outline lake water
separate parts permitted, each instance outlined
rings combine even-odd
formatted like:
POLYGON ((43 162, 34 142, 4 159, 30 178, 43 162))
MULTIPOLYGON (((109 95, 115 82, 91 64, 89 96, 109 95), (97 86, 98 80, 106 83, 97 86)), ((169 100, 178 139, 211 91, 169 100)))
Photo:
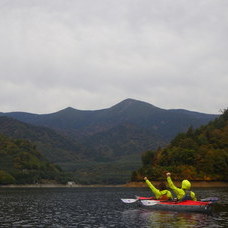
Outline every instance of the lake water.
POLYGON ((157 227, 161 228, 172 227, 228 227, 228 188, 195 188, 194 191, 199 198, 213 197, 216 196, 223 200, 215 208, 214 212, 210 214, 196 213, 191 213, 164 211, 154 211, 141 207, 136 204, 125 204, 120 201, 120 198, 134 198, 135 195, 146 196, 151 196, 150 191, 146 188, 13 188, 0 188, 0 227, 76 227, 80 228, 105 227, 138 227, 142 228, 151 227, 157 227))

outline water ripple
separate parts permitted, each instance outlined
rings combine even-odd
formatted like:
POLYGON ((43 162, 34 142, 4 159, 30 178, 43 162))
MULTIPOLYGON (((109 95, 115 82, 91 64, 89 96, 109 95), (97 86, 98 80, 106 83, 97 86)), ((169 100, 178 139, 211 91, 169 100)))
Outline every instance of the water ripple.
POLYGON ((151 227, 195 227, 199 228, 204 227, 228 227, 228 195, 227 190, 221 189, 198 189, 196 193, 205 197, 212 196, 224 196, 223 204, 219 204, 215 213, 210 215, 206 214, 188 213, 173 212, 167 211, 152 211, 137 206, 137 204, 125 205, 119 199, 124 198, 134 197, 134 195, 149 195, 150 193, 146 189, 132 188, 64 188, 30 189, 26 189, 0 189, 0 223, 1 227, 51 227, 55 228, 70 227, 86 228, 127 227, 140 227, 144 228, 151 227))

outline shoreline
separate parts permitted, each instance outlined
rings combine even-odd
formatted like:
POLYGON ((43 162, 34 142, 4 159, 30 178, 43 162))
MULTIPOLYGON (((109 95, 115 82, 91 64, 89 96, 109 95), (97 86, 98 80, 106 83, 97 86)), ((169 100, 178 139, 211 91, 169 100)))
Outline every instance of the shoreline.
MULTIPOLYGON (((227 187, 228 189, 228 182, 216 181, 190 181, 192 186, 191 188, 198 187, 210 188, 213 187, 227 187)), ((126 184, 125 187, 147 187, 146 183, 142 182, 130 182, 126 184)), ((174 180, 173 182, 177 187, 180 186, 182 181, 176 181, 174 180)), ((161 182, 162 181, 152 181, 152 182, 155 186, 161 182)))
MULTIPOLYGON (((114 188, 123 187, 129 188, 133 187, 137 187, 142 188, 147 187, 146 183, 144 182, 128 182, 130 183, 115 185, 111 185, 93 184, 89 185, 75 184, 51 184, 35 184, 15 185, 1 185, 0 188, 84 188, 92 188, 105 187, 110 188, 110 187, 114 188)), ((227 187, 228 189, 228 182, 210 181, 191 181, 192 187, 192 188, 197 187, 211 188, 212 187, 227 187)), ((177 186, 181 186, 181 181, 174 181, 175 185, 177 186)), ((154 181, 152 182, 155 186, 156 185, 161 182, 159 181, 154 181)))

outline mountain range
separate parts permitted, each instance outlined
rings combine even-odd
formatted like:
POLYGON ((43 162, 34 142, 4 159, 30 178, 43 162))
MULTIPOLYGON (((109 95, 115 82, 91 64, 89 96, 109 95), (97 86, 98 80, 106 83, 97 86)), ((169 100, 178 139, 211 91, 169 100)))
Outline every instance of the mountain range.
POLYGON ((85 183, 119 183, 125 181, 129 178, 131 171, 140 166, 140 156, 145 151, 167 145, 178 133, 187 131, 190 126, 196 128, 209 122, 219 115, 201 113, 178 109, 165 110, 148 103, 132 99, 127 99, 107 109, 90 111, 78 110, 70 107, 51 114, 35 114, 23 112, 18 112, 0 113, 0 132, 8 136, 16 138, 25 138, 35 143, 39 151, 50 161, 60 165, 64 170, 74 172, 78 182, 85 183))

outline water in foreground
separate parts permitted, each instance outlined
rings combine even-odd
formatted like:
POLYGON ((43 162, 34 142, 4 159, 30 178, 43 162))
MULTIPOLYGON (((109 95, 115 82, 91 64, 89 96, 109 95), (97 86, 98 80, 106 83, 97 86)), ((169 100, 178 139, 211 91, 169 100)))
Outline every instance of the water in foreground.
POLYGON ((216 196, 223 200, 216 206, 215 211, 211 214, 163 211, 153 211, 146 208, 140 207, 135 204, 126 205, 121 202, 119 198, 134 198, 135 195, 146 196, 151 196, 149 190, 145 188, 23 188, 5 189, 0 189, 0 227, 80 227, 84 228, 95 227, 138 227, 142 228, 151 227, 228 227, 228 188, 199 188, 193 189, 199 198, 213 197, 216 196))

